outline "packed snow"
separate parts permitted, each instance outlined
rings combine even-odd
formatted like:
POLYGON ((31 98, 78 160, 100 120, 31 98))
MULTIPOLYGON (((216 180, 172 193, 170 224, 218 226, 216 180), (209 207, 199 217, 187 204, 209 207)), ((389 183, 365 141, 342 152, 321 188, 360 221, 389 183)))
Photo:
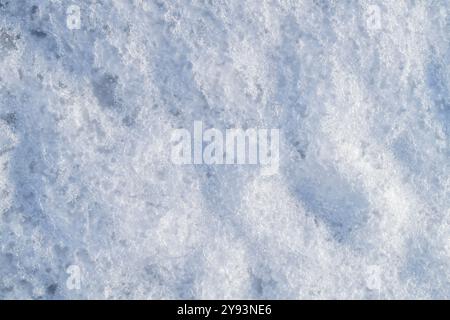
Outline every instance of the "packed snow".
POLYGON ((357 1, 285 0, 46 0, 0 0, 0 299, 398 299, 409 298, 433 299, 450 297, 450 1, 378 0, 357 1), (171 133, 180 127, 191 130, 195 121, 202 121, 207 128, 275 128, 280 130, 279 173, 265 176, 255 165, 176 165, 171 160, 171 133))

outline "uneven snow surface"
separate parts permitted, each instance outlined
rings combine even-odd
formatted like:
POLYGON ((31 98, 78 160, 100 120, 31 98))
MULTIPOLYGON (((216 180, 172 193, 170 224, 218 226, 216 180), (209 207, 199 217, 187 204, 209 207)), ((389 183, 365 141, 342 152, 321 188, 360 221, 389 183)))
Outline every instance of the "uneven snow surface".
POLYGON ((0 0, 0 298, 64 299, 69 298, 146 299, 177 298, 294 298, 450 298, 450 0, 325 1, 313 0, 157 0, 72 1, 0 0), (255 165, 174 165, 170 159, 172 129, 192 127, 195 120, 210 128, 280 128, 280 165, 278 174, 265 177, 255 165), (67 9, 74 4, 80 9, 80 29, 74 28, 67 9))

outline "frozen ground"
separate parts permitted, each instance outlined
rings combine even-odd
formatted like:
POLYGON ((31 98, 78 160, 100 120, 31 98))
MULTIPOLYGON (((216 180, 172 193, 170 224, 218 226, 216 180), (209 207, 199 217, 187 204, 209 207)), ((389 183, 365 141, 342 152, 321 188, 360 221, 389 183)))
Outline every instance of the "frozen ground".
POLYGON ((450 1, 436 1, 203 0, 65 1, 0 0, 0 298, 450 298, 450 1), (169 159, 172 128, 190 128, 196 119, 216 128, 239 127, 281 128, 280 174, 263 177, 254 166, 175 166, 169 159), (81 8, 81 29, 68 29, 66 9, 73 3, 81 8), (376 14, 372 5, 379 9, 380 25, 376 14))

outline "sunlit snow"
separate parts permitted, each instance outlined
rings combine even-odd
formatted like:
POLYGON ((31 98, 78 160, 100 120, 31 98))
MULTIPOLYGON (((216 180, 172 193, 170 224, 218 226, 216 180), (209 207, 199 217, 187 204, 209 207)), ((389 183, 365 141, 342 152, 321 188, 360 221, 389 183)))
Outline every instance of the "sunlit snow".
POLYGON ((39 1, 27 0, 0 0, 0 298, 67 299, 79 298, 134 299, 232 299, 309 299, 450 298, 450 1, 190 0, 39 1), (194 121, 201 121, 209 128, 276 128, 280 129, 279 173, 264 176, 256 165, 177 165, 170 161, 171 134, 175 128, 192 129, 194 121), (77 13, 70 6, 80 9, 79 29, 71 16, 77 13))

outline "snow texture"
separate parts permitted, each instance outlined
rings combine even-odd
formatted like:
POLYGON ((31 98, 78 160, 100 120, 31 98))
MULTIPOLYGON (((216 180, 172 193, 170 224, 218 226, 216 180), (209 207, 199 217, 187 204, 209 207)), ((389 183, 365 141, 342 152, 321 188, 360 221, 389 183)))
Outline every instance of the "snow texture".
POLYGON ((158 0, 70 1, 0 0, 0 299, 72 299, 81 298, 132 299, 249 298, 304 299, 450 298, 450 2, 446 0, 325 1, 313 0, 158 0), (201 121, 210 128, 280 128, 280 169, 277 175, 263 176, 255 165, 174 165, 170 160, 170 138, 173 128, 192 128, 194 121, 201 121), (80 7, 80 29, 69 28, 68 9, 71 4, 80 7))

